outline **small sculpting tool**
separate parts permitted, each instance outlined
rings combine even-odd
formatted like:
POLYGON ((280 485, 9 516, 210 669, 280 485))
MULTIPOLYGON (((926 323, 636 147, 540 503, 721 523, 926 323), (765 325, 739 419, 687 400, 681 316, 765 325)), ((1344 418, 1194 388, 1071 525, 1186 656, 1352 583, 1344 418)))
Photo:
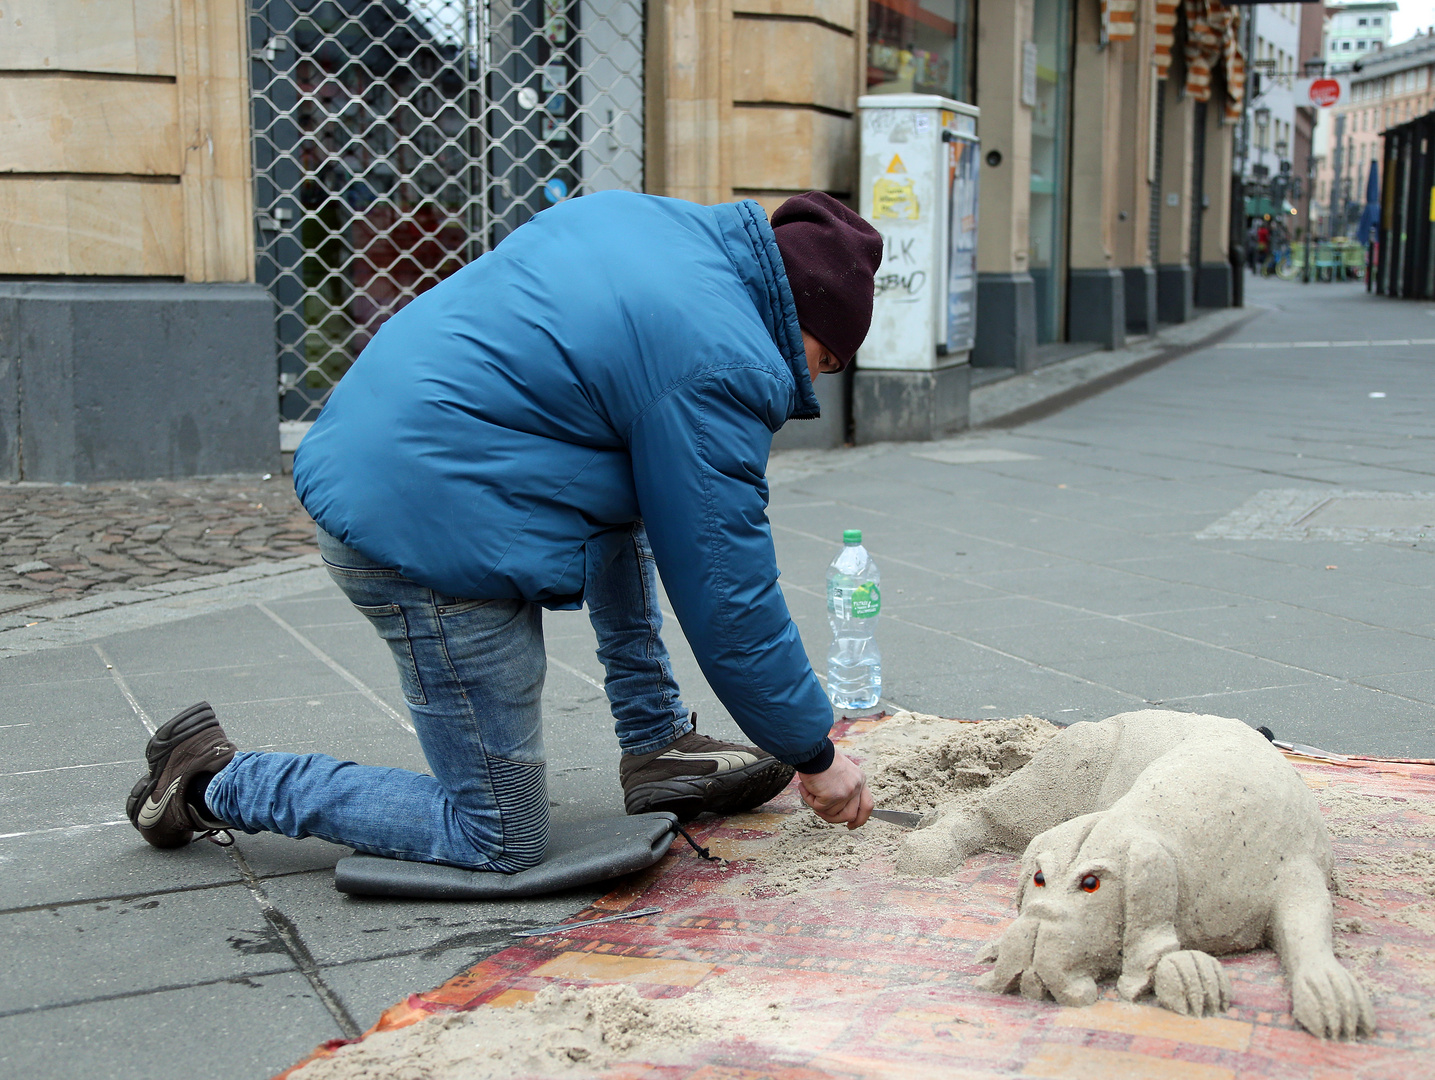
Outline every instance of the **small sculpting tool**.
POLYGON ((603 917, 515 932, 511 936, 523 938, 549 935, 573 929, 660 913, 663 909, 659 907, 647 907, 603 917))
POLYGON ((1345 756, 1308 745, 1299 743, 1290 743, 1279 740, 1272 739, 1272 744, 1282 751, 1318 760, 1324 760, 1336 763, 1346 763, 1349 759, 1345 756))
POLYGON ((918 813, 881 809, 874 809, 871 813, 872 817, 904 827, 916 827, 922 819, 923 815, 918 813))

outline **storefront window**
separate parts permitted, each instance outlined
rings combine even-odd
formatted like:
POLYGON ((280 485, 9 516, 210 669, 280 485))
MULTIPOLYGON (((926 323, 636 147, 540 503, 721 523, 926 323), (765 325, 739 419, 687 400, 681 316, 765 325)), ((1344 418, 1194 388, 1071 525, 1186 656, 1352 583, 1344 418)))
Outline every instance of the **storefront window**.
POLYGON ((868 7, 868 54, 867 81, 868 93, 919 93, 938 94, 967 102, 974 102, 973 0, 870 0, 868 7))
POLYGON ((1029 271, 1036 285, 1037 339, 1042 344, 1064 339, 1065 319, 1066 243, 1067 229, 1067 173, 1070 102, 1070 68, 1071 46, 1070 0, 1034 0, 1034 38, 1037 51, 1036 103, 1032 113, 1031 130, 1029 271))

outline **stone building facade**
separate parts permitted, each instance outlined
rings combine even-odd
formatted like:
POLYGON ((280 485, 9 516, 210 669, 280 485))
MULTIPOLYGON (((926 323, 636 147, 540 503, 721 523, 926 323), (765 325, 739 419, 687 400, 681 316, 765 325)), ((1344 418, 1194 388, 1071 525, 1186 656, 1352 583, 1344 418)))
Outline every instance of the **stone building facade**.
MULTIPOLYGON (((78 480, 257 468, 276 459, 279 423, 296 438, 370 335, 394 310, 494 244, 546 204, 615 186, 709 203, 751 196, 770 210, 792 193, 817 188, 858 205, 859 96, 921 92, 976 105, 981 148, 976 347, 948 361, 991 376, 1028 370, 1086 347, 1118 348, 1129 336, 1233 300, 1229 257, 1232 132, 1242 85, 1236 14, 1218 0, 494 0, 5 0, 6 44, 0 56, 0 416, 0 478, 78 480), (58 320, 70 329, 43 340, 23 328, 58 320)), ((825 422, 786 438, 833 446, 853 436, 852 380, 830 380, 825 422)), ((929 438, 965 424, 965 398, 908 436, 929 438)))

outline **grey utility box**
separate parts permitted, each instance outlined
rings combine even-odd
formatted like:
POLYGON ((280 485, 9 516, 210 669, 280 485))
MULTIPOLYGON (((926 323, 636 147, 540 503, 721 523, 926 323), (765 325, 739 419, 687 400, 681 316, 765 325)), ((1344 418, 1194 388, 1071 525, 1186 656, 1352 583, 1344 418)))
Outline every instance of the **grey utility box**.
POLYGON ((976 328, 976 261, 979 169, 978 110, 973 106, 935 95, 899 93, 861 96, 858 101, 861 129, 859 210, 884 238, 884 258, 876 280, 872 328, 858 355, 852 402, 857 441, 926 440, 952 434, 968 426, 971 354, 976 328))

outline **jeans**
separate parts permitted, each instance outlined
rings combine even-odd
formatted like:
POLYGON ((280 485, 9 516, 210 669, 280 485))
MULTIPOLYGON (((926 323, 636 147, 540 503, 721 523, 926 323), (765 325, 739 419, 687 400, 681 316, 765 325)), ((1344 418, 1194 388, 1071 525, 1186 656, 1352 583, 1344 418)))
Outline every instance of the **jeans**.
MULTIPOLYGON (((240 752, 211 782, 204 798, 216 817, 247 833, 270 831, 297 838, 315 836, 374 855, 510 873, 537 865, 546 850, 549 816, 541 719, 541 696, 546 670, 541 607, 526 601, 447 597, 371 560, 319 530, 319 549, 333 580, 391 648, 415 730, 433 775, 343 761, 321 754, 240 752)), ((640 522, 623 542, 607 548, 607 558, 590 572, 587 600, 620 747, 629 754, 661 750, 691 729, 660 634, 662 620, 653 557, 640 522)))

